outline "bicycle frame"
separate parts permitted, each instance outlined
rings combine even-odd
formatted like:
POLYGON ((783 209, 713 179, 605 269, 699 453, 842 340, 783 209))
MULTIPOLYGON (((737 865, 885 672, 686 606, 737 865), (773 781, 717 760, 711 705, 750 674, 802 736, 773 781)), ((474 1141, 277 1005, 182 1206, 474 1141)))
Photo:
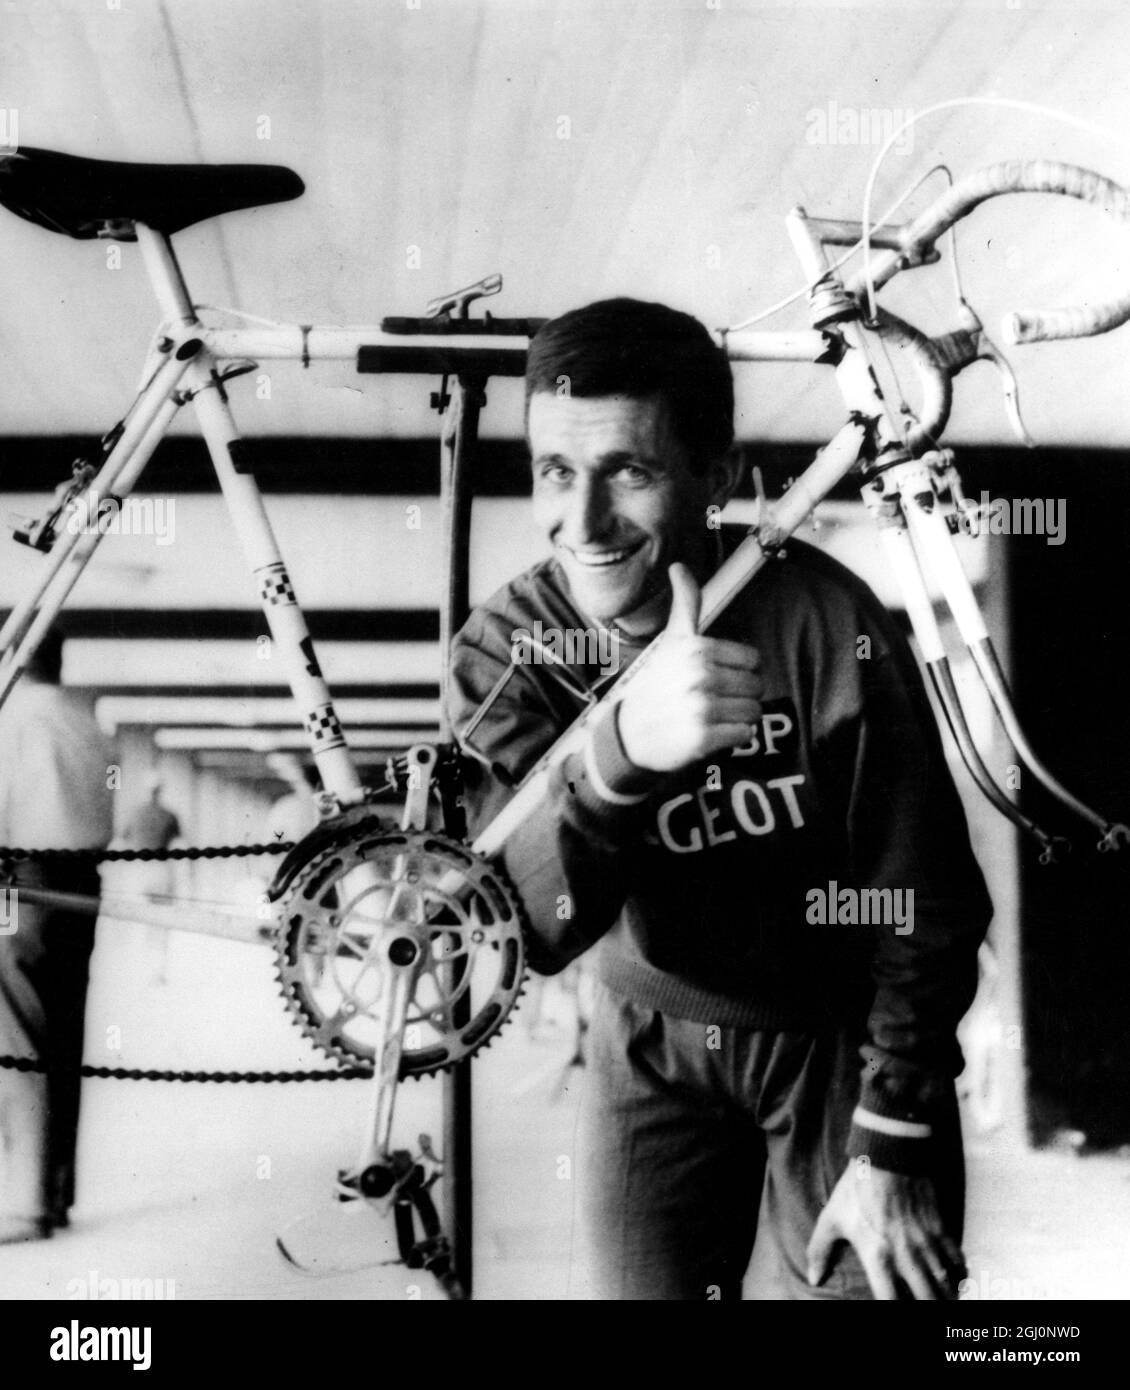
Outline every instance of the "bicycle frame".
MULTIPOLYGON (((1130 832, 1093 811, 1061 787, 1030 750, 1019 728, 995 653, 937 503, 957 478, 935 441, 949 416, 951 376, 993 350, 971 310, 960 332, 934 342, 886 312, 864 322, 859 278, 844 285, 828 262, 825 247, 860 240, 859 224, 810 219, 798 208, 786 222, 811 290, 813 328, 782 333, 720 330, 716 338, 732 361, 795 361, 834 367, 850 420, 778 501, 762 504, 755 527, 703 588, 700 628, 706 630, 738 592, 763 568, 833 487, 857 468, 864 473, 863 497, 877 519, 945 716, 975 782, 1002 813, 1041 843, 1045 860, 1054 857, 1057 840, 1023 816, 993 781, 975 748, 954 685, 928 593, 927 575, 940 587, 1017 751, 1042 783, 1068 807, 1100 829, 1105 850, 1130 840, 1130 832), (891 336, 911 354, 924 391, 917 417, 910 425, 885 398, 872 363, 874 339, 891 336)), ((255 478, 247 470, 224 383, 246 370, 247 359, 357 363, 358 370, 450 376, 457 380, 445 414, 444 447, 457 453, 467 432, 473 436, 483 383, 492 375, 522 375, 530 334, 476 330, 465 311, 471 299, 501 287, 500 276, 438 302, 464 320, 456 334, 412 319, 410 328, 288 326, 208 327, 198 317, 168 235, 136 222, 134 233, 164 318, 154 340, 149 377, 86 486, 96 497, 122 499, 132 490, 178 409, 193 406, 324 787, 342 809, 363 799, 365 793, 255 478)), ((6 697, 99 544, 104 530, 96 518, 93 528, 67 528, 57 534, 44 573, 0 630, 0 704, 6 697)), ((880 228, 869 239, 882 254, 871 280, 876 287, 902 269, 936 260, 932 242, 979 201, 1001 191, 1049 191, 1047 174, 998 176, 991 169, 973 177, 905 228, 880 228)), ((588 708, 532 769, 510 802, 472 844, 473 853, 492 858, 546 794, 550 769, 581 744, 603 707, 620 699, 655 651, 658 638, 595 706, 588 708)), ((415 979, 411 967, 395 971, 390 1009, 381 1024, 369 1134, 357 1164, 358 1174, 388 1151, 405 1010, 415 979)), ((1103 331, 1130 316, 1130 297, 1082 316, 1015 316, 1017 339, 1103 331)), ((1054 171, 1052 190, 1124 207, 1128 197, 1106 181, 1066 166, 1038 166, 1054 171)), ((445 495, 445 536, 449 549, 466 544, 467 500, 456 482, 445 495)), ((444 599, 443 640, 448 641, 461 590, 453 583, 444 599)), ((230 919, 203 929, 232 935, 230 919)), ((61 896, 29 890, 29 899, 61 896)))

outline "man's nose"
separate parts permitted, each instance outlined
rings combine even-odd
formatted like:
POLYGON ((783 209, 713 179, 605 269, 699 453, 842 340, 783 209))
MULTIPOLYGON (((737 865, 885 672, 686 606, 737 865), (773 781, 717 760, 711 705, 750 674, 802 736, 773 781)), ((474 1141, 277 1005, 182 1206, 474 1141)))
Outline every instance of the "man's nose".
POLYGON ((566 528, 569 542, 575 545, 589 544, 604 538, 608 533, 613 520, 611 516, 605 489, 597 482, 585 481, 573 489, 570 499, 566 528))

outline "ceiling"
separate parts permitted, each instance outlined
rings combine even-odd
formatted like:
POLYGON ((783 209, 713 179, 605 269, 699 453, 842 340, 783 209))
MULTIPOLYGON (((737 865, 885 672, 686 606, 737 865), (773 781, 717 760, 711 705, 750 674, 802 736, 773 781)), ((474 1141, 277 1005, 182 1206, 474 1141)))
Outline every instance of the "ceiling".
MULTIPOLYGON (((812 213, 855 217, 884 126, 941 100, 989 94, 1044 103, 1120 132, 1130 128, 1130 12, 1125 5, 1002 0, 884 0, 872 4, 752 3, 729 0, 120 0, 2 0, 0 110, 17 112, 19 143, 120 160, 283 163, 301 173, 307 193, 296 203, 231 214, 176 238, 195 298, 290 322, 377 323, 384 315, 420 313, 431 296, 501 270, 506 284, 495 313, 545 315, 614 292, 666 300, 722 327, 791 292, 799 280, 781 218, 798 201, 812 213)), ((155 316, 134 247, 109 271, 106 243, 75 242, 0 215, 0 359, 4 375, 0 435, 90 431, 132 391, 155 316)), ((992 332, 1004 309, 1101 297, 1130 276, 1125 230, 1066 200, 1032 197, 998 201, 966 223, 961 245, 969 295, 992 332)), ((1130 180, 1130 142, 1096 137, 1017 110, 964 107, 921 120, 895 148, 875 184, 878 208, 943 159, 958 174, 998 158, 1035 154, 1091 164, 1116 179, 1130 180)), ((421 435, 431 432, 425 383, 277 365, 270 401, 245 390, 239 418, 249 434, 421 435)), ((1013 351, 1033 435, 1044 443, 1125 444, 1125 354, 1109 339, 1013 351)), ((815 443, 835 428, 843 412, 832 382, 799 365, 740 368, 741 436, 815 443)), ((961 382, 952 439, 1009 440, 992 369, 980 366, 961 382)), ((891 305, 935 332, 953 326, 947 270, 929 269, 892 288, 891 305)), ((483 426, 488 434, 521 433, 515 387, 496 386, 483 426)), ((796 305, 771 326, 802 326, 803 308, 796 305)))
MULTIPOLYGON (((280 163, 299 171, 307 190, 297 202, 227 215, 179 234, 175 241, 194 299, 292 323, 355 324, 422 312, 429 298, 501 270, 506 288, 488 307, 500 315, 548 315, 612 293, 664 300, 719 328, 791 294, 801 281, 781 219, 796 202, 815 214, 856 218, 880 138, 897 122, 939 101, 985 95, 1045 103, 1118 132, 1130 129, 1130 11, 1124 5, 991 0, 823 4, 693 0, 417 0, 0 0, 0 117, 23 145, 118 160, 280 163)), ((441 566, 433 528, 406 550, 402 506, 420 495, 392 445, 436 434, 428 380, 358 375, 348 366, 271 365, 269 398, 248 378, 233 389, 235 414, 248 436, 374 441, 374 463, 393 460, 370 496, 337 497, 316 468, 286 490, 324 496, 271 498, 286 552, 356 738, 379 754, 433 727, 440 666, 434 619, 441 566)), ((190 483, 176 492, 178 541, 107 545, 74 596, 82 617, 68 659, 68 680, 104 691, 104 718, 149 727, 164 746, 236 755, 287 743, 284 691, 240 625, 255 600, 222 529, 217 499, 190 483)), ((0 511, 33 511, 66 467, 2 470, 36 439, 100 435, 128 405, 157 316, 134 246, 113 269, 110 243, 70 241, 0 212, 0 511)), ((959 243, 965 290, 992 333, 1006 309, 1094 301, 1130 279, 1126 230, 1067 200, 1032 197, 995 202, 964 223, 959 243)), ((943 160, 959 175, 1000 158, 1045 156, 1081 163, 1130 183, 1130 145, 1010 108, 955 108, 923 119, 895 148, 876 179, 876 211, 943 160)), ((1126 328, 1120 337, 1011 350, 1030 432, 1045 445, 1121 448, 1128 444, 1126 328)), ((796 364, 738 367, 739 437, 754 444, 815 445, 836 431, 844 413, 830 376, 796 364)), ((512 491, 479 506, 472 557, 475 599, 540 553, 512 491)), ((993 369, 981 364, 959 381, 949 441, 990 446, 1011 441, 993 369)), ((949 264, 903 276, 884 296, 890 307, 932 333, 954 327, 949 264)), ((482 427, 488 438, 521 436, 518 385, 494 381, 482 427)), ((36 556, 0 549, 0 605, 12 602, 36 556)), ((804 327, 804 306, 794 305, 764 326, 804 327)), ((938 177, 907 206, 919 208, 940 184, 938 177)))

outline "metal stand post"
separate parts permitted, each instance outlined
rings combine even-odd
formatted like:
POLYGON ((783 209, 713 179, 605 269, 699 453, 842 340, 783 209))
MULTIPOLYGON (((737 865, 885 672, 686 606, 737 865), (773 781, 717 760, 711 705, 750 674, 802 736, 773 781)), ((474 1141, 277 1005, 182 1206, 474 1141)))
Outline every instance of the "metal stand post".
MULTIPOLYGON (((442 392, 436 402, 444 412, 441 452, 440 486, 442 541, 446 570, 440 610, 441 691, 440 740, 446 744, 452 738, 447 713, 451 642, 469 613, 469 575, 472 490, 469 479, 470 454, 477 439, 479 413, 485 401, 485 377, 460 375, 451 386, 449 397, 442 392)), ((464 1063, 443 1075, 445 1190, 454 1272, 469 1299, 473 1294, 472 1083, 470 1067, 464 1063)), ((470 1021, 471 999, 465 992, 455 1004, 453 1024, 459 1028, 470 1021)), ((447 832, 462 835, 466 827, 447 825, 447 832)))

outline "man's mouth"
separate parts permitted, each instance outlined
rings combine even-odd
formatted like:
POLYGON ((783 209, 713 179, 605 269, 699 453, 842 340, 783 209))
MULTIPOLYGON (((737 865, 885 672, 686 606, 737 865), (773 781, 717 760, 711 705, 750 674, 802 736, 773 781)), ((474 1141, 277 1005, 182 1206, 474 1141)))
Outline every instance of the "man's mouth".
POLYGON ((577 564, 584 568, 594 570, 607 570, 622 563, 637 553, 646 542, 646 537, 625 547, 614 549, 579 551, 569 547, 563 547, 577 564))

